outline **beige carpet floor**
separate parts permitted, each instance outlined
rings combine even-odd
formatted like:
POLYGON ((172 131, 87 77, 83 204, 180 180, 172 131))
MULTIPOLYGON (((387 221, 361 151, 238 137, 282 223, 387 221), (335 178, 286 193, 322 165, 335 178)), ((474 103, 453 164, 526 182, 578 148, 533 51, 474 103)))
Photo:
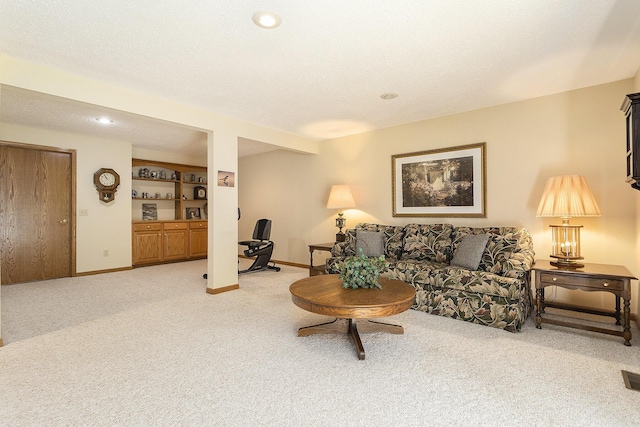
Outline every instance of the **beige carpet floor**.
POLYGON ((409 310, 387 320, 405 326, 405 335, 362 334, 367 360, 359 361, 347 336, 321 335, 298 338, 297 328, 330 319, 307 312, 292 304, 288 288, 292 282, 307 275, 307 270, 284 266, 281 272, 270 271, 240 276, 240 289, 213 296, 206 293, 202 274, 207 267, 203 260, 100 275, 7 286, 2 287, 2 330, 5 346, 0 349, 0 426, 449 426, 453 425, 592 426, 640 425, 640 392, 625 389, 620 370, 640 372, 640 331, 633 325, 633 347, 624 347, 621 338, 547 325, 537 331, 531 318, 519 334, 409 310))

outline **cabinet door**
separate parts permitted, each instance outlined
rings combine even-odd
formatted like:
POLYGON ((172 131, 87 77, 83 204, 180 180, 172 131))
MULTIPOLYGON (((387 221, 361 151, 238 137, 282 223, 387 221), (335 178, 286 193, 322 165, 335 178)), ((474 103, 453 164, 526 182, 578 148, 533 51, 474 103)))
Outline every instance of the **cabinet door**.
POLYGON ((190 257, 206 257, 208 249, 208 234, 207 225, 205 221, 204 224, 191 224, 190 235, 190 257))
POLYGON ((133 231, 133 265, 139 264, 159 262, 162 261, 162 235, 160 230, 156 230, 152 231, 133 231))
POLYGON ((182 227, 177 227, 173 224, 168 228, 169 224, 165 224, 164 241, 164 260, 169 260, 186 259, 188 255, 188 230, 186 226, 182 227))

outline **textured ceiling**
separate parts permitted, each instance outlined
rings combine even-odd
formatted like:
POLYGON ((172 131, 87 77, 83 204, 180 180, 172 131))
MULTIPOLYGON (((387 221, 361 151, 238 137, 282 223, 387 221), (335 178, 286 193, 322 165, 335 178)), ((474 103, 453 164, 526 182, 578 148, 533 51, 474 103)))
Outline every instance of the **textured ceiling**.
MULTIPOLYGON (((268 2, 268 9, 281 15, 283 25, 271 31, 253 25, 251 14, 266 7, 263 1, 193 0, 189 2, 161 0, 42 0, 38 2, 0 1, 0 51, 10 56, 56 68, 316 140, 321 140, 629 78, 640 68, 640 0, 407 0, 396 2, 377 0, 276 0, 268 2), (379 98, 384 92, 395 92, 400 96, 389 101, 379 98)), ((195 150, 203 142, 201 133, 148 119, 131 117, 125 139, 137 144, 155 144, 167 150, 183 144, 195 150), (158 126, 158 132, 176 139, 145 139, 152 131, 144 126, 158 126)), ((43 100, 38 96, 2 86, 2 120, 27 123, 32 104, 43 100)), ((91 133, 88 123, 72 123, 50 111, 47 124, 91 133)), ((65 105, 81 117, 84 105, 67 105, 69 101, 48 99, 65 105)), ((38 109, 52 110, 42 101, 38 109)))

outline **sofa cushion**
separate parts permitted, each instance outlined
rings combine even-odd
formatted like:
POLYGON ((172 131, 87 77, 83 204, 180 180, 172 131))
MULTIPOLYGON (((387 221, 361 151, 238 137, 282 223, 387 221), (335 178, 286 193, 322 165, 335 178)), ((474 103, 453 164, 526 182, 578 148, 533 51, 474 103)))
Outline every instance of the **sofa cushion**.
POLYGON ((483 228, 461 227, 455 227, 453 231, 453 248, 455 252, 465 235, 488 234, 489 238, 479 266, 477 270, 490 272, 508 277, 523 278, 532 265, 534 258, 534 254, 531 236, 526 229, 517 227, 487 227, 483 228))
POLYGON ((403 242, 403 248, 402 259, 427 260, 442 263, 449 263, 453 254, 452 243, 452 225, 448 224, 408 224, 405 228, 405 232, 403 242))
POLYGON ((380 232, 384 233, 384 256, 389 261, 393 261, 399 259, 402 251, 403 246, 404 226, 394 226, 365 223, 360 223, 356 225, 355 230, 351 233, 347 233, 347 240, 351 241, 353 245, 353 250, 355 255, 355 239, 357 230, 380 232))
POLYGON ((489 238, 489 234, 479 234, 475 235, 465 235, 455 251, 451 264, 453 266, 458 266, 466 268, 470 270, 477 270, 479 266, 489 238))
POLYGON ((356 230, 356 252, 360 249, 362 249, 364 255, 368 257, 381 257, 384 253, 384 232, 378 232, 362 230, 356 230))

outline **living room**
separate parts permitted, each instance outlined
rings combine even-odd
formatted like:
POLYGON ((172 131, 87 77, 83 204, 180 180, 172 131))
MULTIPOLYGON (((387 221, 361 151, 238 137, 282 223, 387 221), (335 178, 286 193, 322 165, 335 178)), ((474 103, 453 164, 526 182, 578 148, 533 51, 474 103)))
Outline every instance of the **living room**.
MULTIPOLYGON (((206 267, 210 290, 239 283, 237 272, 238 241, 250 237, 257 218, 270 218, 273 222, 271 238, 275 243, 274 260, 301 266, 309 265, 309 244, 332 241, 336 232, 335 221, 337 211, 325 208, 332 184, 349 184, 357 207, 345 211, 348 229, 360 222, 401 225, 411 222, 479 226, 517 226, 527 228, 532 234, 537 259, 548 259, 551 248, 550 225, 560 224, 560 218, 538 218, 535 213, 548 177, 575 174, 585 176, 602 212, 600 217, 575 219, 571 222, 582 225, 582 252, 585 262, 624 265, 637 277, 640 273, 640 193, 625 182, 625 117, 620 108, 626 94, 640 92, 640 68, 624 79, 532 98, 373 129, 320 141, 240 120, 155 95, 150 95, 66 70, 0 53, 0 89, 32 91, 187 126, 206 134, 208 152, 207 157, 135 147, 127 141, 5 122, 0 115, 0 141, 77 149, 77 208, 88 209, 88 217, 77 216, 77 271, 80 275, 98 272, 126 270, 131 267, 131 182, 128 178, 132 158, 144 158, 209 167, 208 181, 213 182, 219 169, 237 172, 237 188, 213 187, 209 190, 213 213, 210 217, 209 258, 206 267), (392 216, 392 155, 444 148, 452 148, 480 142, 486 143, 486 218, 427 217, 412 219, 392 216), (113 204, 99 202, 91 177, 98 168, 107 166, 120 171, 122 181, 113 204), (238 138, 247 138, 276 146, 280 149, 238 159, 238 138), (242 218, 237 221, 236 207, 242 208, 242 218), (107 247, 111 256, 102 256, 107 247)), ((557 301, 603 309, 612 309, 612 296, 602 293, 580 293, 559 289, 552 295, 557 301)), ((631 299, 634 337, 640 336, 637 321, 640 310, 639 288, 634 280, 631 299)), ((506 82, 503 91, 519 90, 506 82)), ((0 95, 0 112, 4 102, 0 95)))
MULTIPOLYGON (((551 252, 551 233, 549 225, 560 225, 559 219, 535 217, 547 178, 560 175, 584 175, 602 211, 602 217, 573 219, 575 223, 583 226, 581 240, 585 262, 625 265, 632 273, 638 271, 638 194, 620 178, 624 172, 624 146, 613 141, 624 141, 625 130, 620 106, 626 94, 636 92, 640 78, 593 87, 359 134, 323 142, 317 157, 281 151, 239 159, 239 172, 244 182, 261 184, 243 186, 239 192, 239 204, 255 216, 240 222, 239 235, 249 236, 257 215, 273 219, 274 259, 305 264, 308 260, 307 244, 332 240, 337 211, 325 208, 332 184, 349 184, 357 208, 344 210, 348 229, 360 222, 396 225, 411 223, 450 223, 456 226, 518 226, 527 228, 532 234, 537 259, 548 259, 551 252), (391 155, 458 146, 478 142, 487 142, 487 218, 408 218, 392 216, 392 198, 391 155), (268 166, 271 172, 265 176, 259 172, 268 166), (247 208, 261 205, 260 212, 247 208), (336 158, 340 158, 340 167, 335 166, 336 158)), ((559 289, 557 298, 573 304, 612 308, 610 297, 599 293, 577 293, 559 289)), ((638 313, 638 288, 633 285, 632 312, 638 313)))

